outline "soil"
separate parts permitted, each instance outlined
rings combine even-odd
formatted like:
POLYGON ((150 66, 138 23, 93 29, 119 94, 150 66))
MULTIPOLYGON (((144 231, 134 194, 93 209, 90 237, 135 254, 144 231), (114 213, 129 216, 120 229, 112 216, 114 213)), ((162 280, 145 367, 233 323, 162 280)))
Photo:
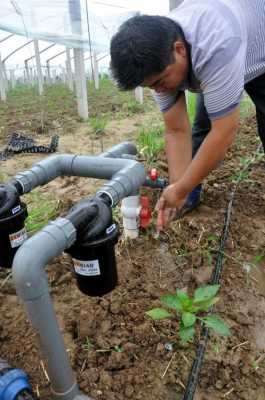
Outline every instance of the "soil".
MULTIPOLYGON (((221 166, 211 174, 204 186, 203 199, 198 209, 181 219, 173 222, 165 234, 156 239, 153 225, 140 235, 138 239, 131 241, 121 236, 116 250, 119 284, 113 292, 101 298, 88 298, 77 289, 69 256, 63 255, 52 262, 47 268, 53 303, 71 363, 81 390, 96 400, 125 400, 129 399, 160 400, 181 400, 195 354, 196 346, 199 339, 199 330, 195 343, 182 345, 177 335, 178 320, 152 321, 144 313, 150 309, 160 305, 159 296, 183 288, 192 293, 196 287, 209 281, 215 262, 226 209, 233 186, 232 177, 238 176, 238 169, 244 160, 255 153, 257 144, 255 119, 251 117, 243 121, 238 138, 221 166), (167 351, 168 343, 173 345, 167 351)), ((265 229, 265 164, 261 157, 257 157, 238 187, 234 203, 229 235, 225 250, 224 264, 221 279, 220 299, 216 306, 216 312, 224 319, 231 329, 232 335, 225 339, 211 332, 195 400, 265 400, 265 281, 264 237, 265 229)), ((1 270, 0 275, 0 356, 6 359, 14 366, 24 369, 28 374, 34 390, 44 400, 51 399, 50 383, 39 350, 37 337, 17 297, 11 279, 7 278, 9 271, 1 270)), ((79 123, 75 134, 61 136, 59 151, 84 154, 98 153, 114 144, 126 139, 135 139, 139 119, 145 122, 154 118, 153 114, 143 114, 136 117, 111 123, 103 140, 92 140, 86 133, 86 126, 79 123)), ((64 177, 38 189, 43 196, 51 192, 62 202, 62 213, 66 211, 72 203, 95 191, 102 183, 82 178, 64 177)), ((1 172, 7 177, 29 167, 44 156, 21 154, 1 163, 1 172)), ((162 175, 166 174, 164 153, 156 163, 162 175)), ((159 195, 158 191, 147 191, 154 205, 159 195)))

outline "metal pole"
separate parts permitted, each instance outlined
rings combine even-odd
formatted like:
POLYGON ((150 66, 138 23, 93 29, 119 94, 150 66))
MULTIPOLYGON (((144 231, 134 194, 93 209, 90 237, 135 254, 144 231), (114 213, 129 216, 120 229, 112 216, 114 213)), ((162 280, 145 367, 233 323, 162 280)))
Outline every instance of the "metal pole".
POLYGON ((34 45, 36 62, 37 72, 38 88, 40 96, 41 95, 43 94, 43 78, 41 66, 40 55, 39 49, 38 40, 34 39, 34 45))
POLYGON ((3 64, 1 60, 1 53, 0 55, 0 96, 2 101, 6 101, 6 88, 4 74, 3 68, 3 64))
POLYGON ((30 77, 29 68, 27 60, 24 61, 25 67, 25 72, 26 82, 30 84, 32 84, 30 77))
POLYGON ((15 71, 14 70, 10 70, 10 77, 11 85, 12 89, 14 89, 16 85, 15 71))
MULTIPOLYGON (((39 54, 41 54, 51 48, 55 46, 57 44, 53 43, 55 44, 52 44, 48 46, 40 51, 39 50, 39 54)), ((29 61, 35 58, 35 55, 34 55, 30 57, 25 60, 26 61, 28 62, 29 61)))
POLYGON ((5 61, 3 61, 2 64, 3 71, 4 77, 4 82, 6 89, 7 92, 9 88, 8 85, 9 81, 8 83, 8 78, 7 74, 5 61))
MULTIPOLYGON (((88 118, 88 109, 87 92, 85 70, 83 49, 76 48, 74 51, 75 74, 76 92, 78 113, 81 118, 86 119, 88 118)), ((69 12, 71 24, 72 33, 75 35, 80 37, 82 35, 81 20, 81 13, 80 0, 69 0, 69 12)))
POLYGON ((51 80, 50 65, 49 60, 46 61, 47 75, 46 74, 47 78, 47 84, 51 84, 51 80))
POLYGON ((83 49, 74 49, 74 53, 75 73, 76 95, 77 99, 78 113, 81 118, 86 119, 88 118, 88 113, 87 90, 85 73, 84 58, 83 49))
POLYGON ((14 54, 18 51, 20 50, 26 46, 32 43, 34 41, 32 40, 29 41, 22 45, 17 48, 6 56, 3 60, 3 62, 6 62, 7 60, 8 59, 14 54))
POLYGON ((95 89, 98 90, 99 88, 99 74, 98 65, 97 56, 95 52, 93 52, 93 59, 92 57, 93 63, 94 77, 94 81, 95 89))
POLYGON ((11 34, 9 35, 4 38, 0 40, 0 43, 2 43, 8 39, 14 36, 15 36, 15 34, 11 34))
POLYGON ((73 78, 71 62, 71 58, 70 49, 68 48, 66 48, 66 59, 65 63, 66 69, 67 79, 67 83, 69 87, 69 88, 72 92, 74 88, 73 82, 73 78))

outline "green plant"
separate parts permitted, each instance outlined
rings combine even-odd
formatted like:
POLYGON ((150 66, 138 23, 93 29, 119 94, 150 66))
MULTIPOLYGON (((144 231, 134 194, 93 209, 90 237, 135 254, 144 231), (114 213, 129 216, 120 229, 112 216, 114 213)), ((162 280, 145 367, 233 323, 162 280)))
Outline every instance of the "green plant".
POLYGON ((54 199, 54 198, 50 196, 44 198, 40 193, 36 192, 31 192, 33 193, 28 194, 26 198, 27 198, 26 202, 28 206, 28 212, 29 214, 27 218, 25 223, 28 234, 33 234, 45 226, 48 222, 56 217, 58 213, 58 201, 54 199))
POLYGON ((139 148, 140 153, 145 157, 147 158, 147 162, 150 163, 156 158, 158 154, 164 147, 163 129, 161 125, 151 125, 151 127, 149 128, 143 127, 140 131, 137 139, 137 143, 139 148))
POLYGON ((89 351, 94 347, 90 339, 88 338, 90 337, 86 337, 85 340, 85 342, 82 346, 82 347, 85 351, 89 351))
POLYGON ((103 118, 96 117, 92 117, 89 119, 89 123, 92 128, 93 132, 95 135, 100 136, 104 134, 105 133, 106 123, 107 125, 107 121, 106 119, 102 117, 103 118))
MULTIPOLYGON (((205 325, 220 334, 226 336, 230 334, 230 331, 226 324, 215 314, 200 316, 198 314, 209 311, 212 307, 219 299, 216 295, 220 287, 219 285, 205 285, 207 286, 200 287, 195 290, 194 297, 189 297, 186 292, 177 289, 176 294, 169 294, 163 295, 160 299, 164 306, 180 314, 179 335, 181 339, 184 343, 193 339, 195 335, 195 330, 196 322, 200 321, 205 325)), ((154 320, 160 320, 172 317, 174 315, 164 308, 155 308, 145 313, 154 320)))
POLYGON ((264 153, 258 150, 257 150, 252 157, 244 157, 240 158, 239 167, 236 169, 235 174, 232 175, 231 179, 233 183, 238 184, 242 182, 252 182, 249 178, 250 171, 249 170, 250 167, 253 163, 258 162, 264 160, 264 153))

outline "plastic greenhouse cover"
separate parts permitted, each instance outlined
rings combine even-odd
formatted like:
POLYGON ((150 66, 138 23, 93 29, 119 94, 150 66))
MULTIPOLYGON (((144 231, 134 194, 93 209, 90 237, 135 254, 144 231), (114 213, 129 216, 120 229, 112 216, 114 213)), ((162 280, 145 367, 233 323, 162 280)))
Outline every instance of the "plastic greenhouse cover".
POLYGON ((0 11, 0 29, 28 37, 52 42, 64 45, 73 48, 82 48, 85 50, 90 50, 90 44, 93 51, 97 53, 109 51, 109 47, 110 39, 122 22, 135 14, 135 12, 118 13, 111 15, 107 15, 97 16, 93 10, 93 5, 87 0, 2 0, 0 11))

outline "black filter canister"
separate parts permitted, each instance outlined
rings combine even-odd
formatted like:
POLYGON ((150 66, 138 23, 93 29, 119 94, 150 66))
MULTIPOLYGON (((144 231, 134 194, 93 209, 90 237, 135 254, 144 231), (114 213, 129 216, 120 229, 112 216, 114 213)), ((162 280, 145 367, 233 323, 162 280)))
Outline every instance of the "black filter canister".
POLYGON ((118 224, 112 223, 104 232, 95 239, 84 243, 78 243, 78 241, 72 246, 67 251, 72 257, 75 274, 80 291, 89 296, 101 296, 107 294, 115 288, 118 282, 115 252, 115 245, 118 241, 119 231, 118 224))
POLYGON ((25 220, 28 216, 27 209, 25 204, 20 202, 19 197, 16 202, 10 209, 0 216, 0 267, 11 268, 14 257, 18 249, 27 238, 27 233, 25 227, 25 220))

